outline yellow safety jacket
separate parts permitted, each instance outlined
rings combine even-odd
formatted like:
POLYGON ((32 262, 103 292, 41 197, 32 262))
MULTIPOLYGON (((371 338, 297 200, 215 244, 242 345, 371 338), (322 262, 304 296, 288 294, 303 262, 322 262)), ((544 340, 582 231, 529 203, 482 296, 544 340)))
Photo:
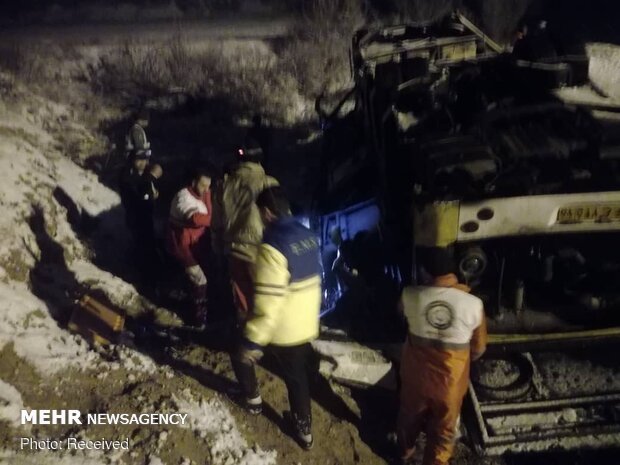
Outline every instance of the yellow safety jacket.
POLYGON ((254 272, 254 306, 252 315, 245 327, 245 338, 251 343, 261 346, 271 344, 281 346, 299 345, 314 339, 319 335, 319 315, 321 299, 321 286, 318 237, 291 217, 287 217, 279 220, 266 228, 262 244, 259 246, 254 272))

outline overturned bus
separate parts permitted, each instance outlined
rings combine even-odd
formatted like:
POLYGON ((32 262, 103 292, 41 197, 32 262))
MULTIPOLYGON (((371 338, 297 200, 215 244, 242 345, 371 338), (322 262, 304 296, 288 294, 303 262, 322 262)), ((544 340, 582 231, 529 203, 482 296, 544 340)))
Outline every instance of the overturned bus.
POLYGON ((586 104, 570 105, 556 96, 557 88, 587 84, 587 57, 555 57, 552 61, 528 62, 514 58, 458 13, 431 25, 410 25, 357 32, 352 43, 355 109, 330 127, 336 132, 349 125, 358 128, 358 139, 348 136, 345 145, 337 143, 338 134, 326 134, 320 221, 326 282, 326 308, 334 308, 348 281, 366 261, 364 292, 374 287, 373 298, 348 300, 374 307, 371 334, 375 335, 381 319, 391 318, 390 308, 401 285, 422 282, 425 274, 415 257, 432 247, 452 255, 460 276, 484 302, 492 335, 487 370, 499 369, 501 377, 478 371, 470 390, 468 426, 481 451, 498 454, 520 443, 519 450, 608 446, 620 442, 620 388, 615 367, 595 368, 597 376, 567 391, 565 377, 553 375, 560 360, 583 379, 588 368, 610 365, 593 343, 614 344, 620 337, 620 250, 616 245, 620 237, 620 108, 611 105, 594 110, 586 104), (587 347, 594 358, 577 362, 566 354, 587 347), (504 384, 488 386, 487 379, 501 379, 504 384), (337 271, 346 278, 327 276, 337 271))

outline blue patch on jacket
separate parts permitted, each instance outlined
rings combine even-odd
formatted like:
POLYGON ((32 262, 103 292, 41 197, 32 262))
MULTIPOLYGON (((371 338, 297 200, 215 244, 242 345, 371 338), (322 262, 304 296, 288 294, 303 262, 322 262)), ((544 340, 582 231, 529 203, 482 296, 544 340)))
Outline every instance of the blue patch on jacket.
POLYGON ((319 241, 317 236, 310 230, 298 222, 292 217, 282 218, 267 226, 263 236, 263 242, 273 247, 285 256, 288 262, 288 267, 291 278, 291 282, 297 282, 311 277, 320 273, 319 250, 319 241))

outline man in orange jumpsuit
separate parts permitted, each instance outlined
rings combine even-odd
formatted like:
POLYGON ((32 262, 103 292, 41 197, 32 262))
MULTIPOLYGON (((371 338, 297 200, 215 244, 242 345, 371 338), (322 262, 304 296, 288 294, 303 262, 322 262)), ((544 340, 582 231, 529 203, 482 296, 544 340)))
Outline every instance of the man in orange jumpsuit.
POLYGON ((410 286, 404 289, 400 304, 408 323, 408 336, 403 348, 401 364, 401 394, 397 428, 398 441, 402 463, 409 463, 413 458, 416 439, 421 431, 425 430, 427 440, 424 454, 423 465, 446 465, 453 453, 457 424, 463 399, 467 389, 469 380, 470 360, 476 360, 484 353, 486 346, 486 326, 482 301, 469 293, 469 287, 459 283, 452 266, 442 253, 439 259, 434 259, 427 264, 426 269, 433 278, 429 286, 410 286))

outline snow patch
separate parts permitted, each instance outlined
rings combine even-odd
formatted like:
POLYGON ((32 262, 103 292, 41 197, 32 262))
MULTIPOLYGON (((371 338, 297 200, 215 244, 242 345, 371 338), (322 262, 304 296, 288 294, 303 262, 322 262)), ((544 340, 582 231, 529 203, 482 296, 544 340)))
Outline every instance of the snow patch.
POLYGON ((12 426, 17 428, 22 426, 20 420, 21 410, 25 408, 20 392, 16 388, 0 379, 0 421, 8 421, 12 426))
POLYGON ((95 362, 99 360, 99 355, 90 350, 88 344, 80 337, 71 334, 59 327, 57 323, 52 317, 46 304, 33 295, 25 284, 16 282, 0 283, 0 348, 12 342, 15 354, 29 362, 40 372, 44 374, 51 374, 70 367, 75 367, 83 370, 94 367, 95 362))
MULTIPOLYGON (((123 214, 118 194, 100 183, 94 174, 82 168, 63 156, 50 131, 54 121, 68 121, 67 108, 25 93, 22 103, 11 106, 0 100, 0 207, 3 211, 0 219, 0 348, 12 342, 16 354, 30 363, 43 374, 51 374, 70 367, 89 370, 100 358, 81 337, 73 335, 60 327, 53 317, 55 311, 68 311, 69 294, 77 283, 102 290, 114 304, 123 307, 134 304, 139 297, 134 287, 87 261, 88 252, 77 236, 70 220, 82 221, 86 218, 97 222, 93 237, 98 237, 114 251, 124 242, 123 214), (37 286, 43 289, 35 296, 26 284, 35 265, 42 273, 37 286), (28 225, 35 207, 40 211, 44 224, 28 225), (44 245, 52 246, 52 256, 42 256, 44 245), (43 301, 36 296, 51 295, 43 301), (63 308, 54 308, 57 302, 63 308)), ((85 132, 85 128, 71 122, 66 131, 85 132)), ((146 362, 141 364, 144 371, 152 372, 153 366, 146 362)))
POLYGON ((100 183, 94 173, 85 170, 69 160, 62 158, 54 162, 57 173, 55 179, 58 187, 62 189, 71 199, 79 210, 87 214, 93 218, 120 205, 120 198, 117 193, 100 183))
POLYGON ((149 458, 149 460, 148 465, 166 465, 159 457, 152 455, 149 458))
POLYGON ((126 347, 119 347, 119 352, 118 352, 121 365, 129 371, 136 371, 149 374, 155 374, 158 370, 159 366, 149 357, 126 347))
POLYGON ((259 447, 249 448, 247 443, 237 428, 235 421, 227 407, 218 398, 196 401, 188 390, 184 390, 182 397, 173 396, 173 400, 181 413, 188 413, 189 427, 209 443, 214 464, 231 465, 276 465, 277 451, 264 451, 259 447))
POLYGON ((74 273, 77 280, 83 283, 87 283, 90 289, 97 289, 105 292, 111 303, 120 308, 126 308, 135 306, 140 298, 138 293, 134 286, 108 272, 102 270, 86 260, 78 259, 69 265, 70 270, 74 273))

